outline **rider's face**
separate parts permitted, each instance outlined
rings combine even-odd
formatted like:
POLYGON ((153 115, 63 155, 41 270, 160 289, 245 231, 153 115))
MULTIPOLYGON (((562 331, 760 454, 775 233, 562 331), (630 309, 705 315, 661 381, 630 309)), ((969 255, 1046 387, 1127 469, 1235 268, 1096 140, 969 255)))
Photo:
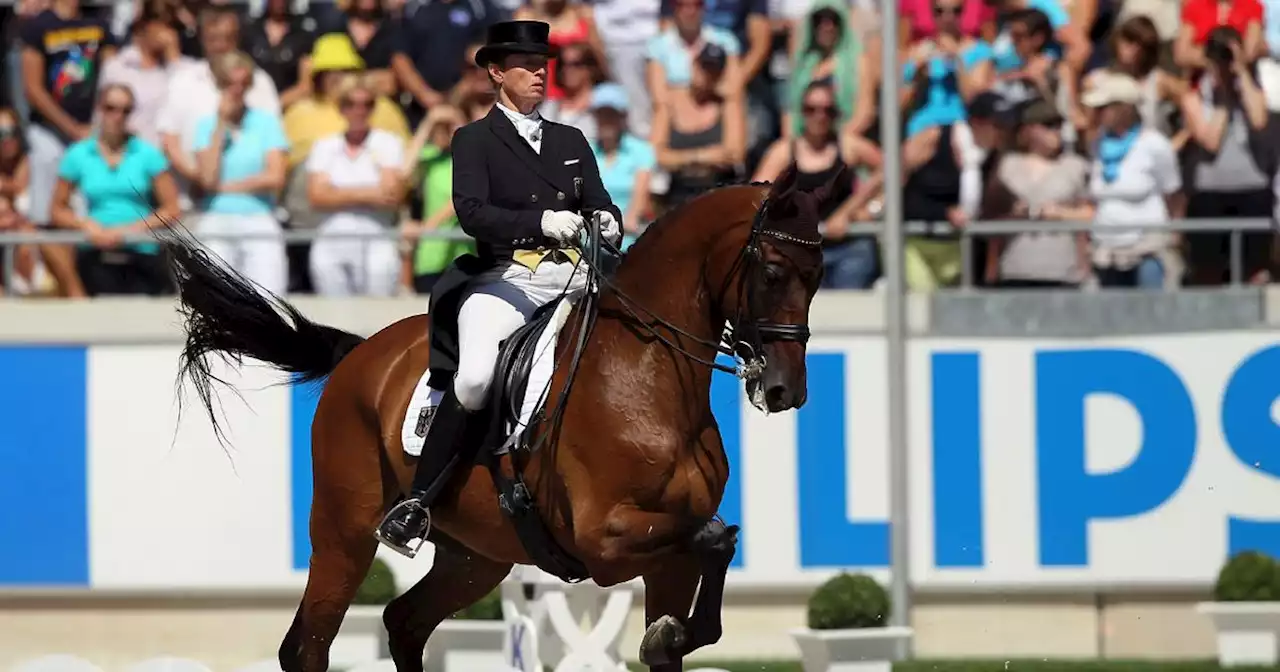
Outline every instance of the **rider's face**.
POLYGON ((547 74, 547 56, 532 54, 513 54, 507 56, 499 63, 489 64, 489 74, 513 101, 539 103, 545 97, 547 74))

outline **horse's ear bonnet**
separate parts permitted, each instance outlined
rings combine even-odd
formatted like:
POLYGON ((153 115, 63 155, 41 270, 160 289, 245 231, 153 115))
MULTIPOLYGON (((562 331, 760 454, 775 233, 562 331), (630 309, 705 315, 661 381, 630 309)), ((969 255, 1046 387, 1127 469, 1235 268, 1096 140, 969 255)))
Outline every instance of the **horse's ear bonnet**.
POLYGON ((823 210, 823 206, 832 201, 841 202, 851 194, 853 174, 847 167, 843 167, 825 184, 810 192, 797 190, 797 170, 794 161, 774 182, 769 194, 768 214, 764 225, 768 229, 780 232, 801 240, 816 241, 822 239, 817 228, 822 219, 819 213, 823 210))

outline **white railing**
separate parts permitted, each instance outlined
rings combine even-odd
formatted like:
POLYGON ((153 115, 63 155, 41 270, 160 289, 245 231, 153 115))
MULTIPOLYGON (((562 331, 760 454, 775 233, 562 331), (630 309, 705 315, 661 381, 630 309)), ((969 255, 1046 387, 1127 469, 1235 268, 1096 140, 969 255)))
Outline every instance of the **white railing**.
MULTIPOLYGON (((907 236, 956 236, 960 245, 962 274, 960 287, 965 288, 973 287, 974 239, 1028 233, 1079 233, 1097 230, 1112 233, 1151 231, 1164 231, 1182 233, 1228 233, 1230 237, 1229 260, 1231 286, 1240 286, 1243 281, 1243 233, 1273 231, 1276 227, 1274 220, 1263 218, 1243 218, 1239 219, 1199 219, 1096 227, 1089 221, 1007 220, 974 222, 960 229, 945 222, 912 221, 904 223, 903 229, 907 236)), ((30 232, 0 232, 0 263, 4 274, 0 279, 5 287, 12 286, 14 267, 15 246, 29 244, 76 244, 86 242, 88 237, 83 232, 64 230, 37 230, 30 232)), ((286 230, 279 234, 265 234, 200 236, 204 239, 282 239, 287 243, 303 243, 315 241, 320 235, 315 229, 303 230, 286 230)), ((365 240, 402 239, 398 231, 389 229, 385 233, 368 235, 346 234, 325 234, 327 240, 365 240)), ((884 227, 882 222, 861 222, 849 225, 849 236, 879 236, 884 227)), ((419 240, 471 240, 470 236, 458 229, 425 232, 419 240)), ((154 242, 154 238, 145 234, 126 237, 125 243, 154 242)))

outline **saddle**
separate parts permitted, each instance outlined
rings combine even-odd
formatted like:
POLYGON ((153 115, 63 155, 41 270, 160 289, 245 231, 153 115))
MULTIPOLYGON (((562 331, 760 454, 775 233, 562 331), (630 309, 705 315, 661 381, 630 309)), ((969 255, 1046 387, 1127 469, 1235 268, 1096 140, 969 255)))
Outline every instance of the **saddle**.
MULTIPOLYGON (((546 423, 547 399, 542 398, 544 389, 529 389, 543 336, 552 327, 554 339, 567 320, 569 304, 563 298, 538 308, 528 322, 501 343, 487 405, 475 420, 484 427, 483 438, 472 454, 488 467, 498 494, 499 507, 512 522, 523 546, 536 566, 570 584, 591 578, 586 566, 557 543, 543 520, 522 475, 520 452, 530 453, 540 447, 544 439, 558 431, 558 417, 546 423), (512 476, 507 476, 502 469, 502 454, 512 454, 512 476), (531 402, 536 405, 522 428, 520 422, 531 402), (534 430, 546 424, 549 435, 534 436, 534 430), (526 399, 531 391, 541 397, 533 401, 526 399)), ((471 280, 486 269, 479 258, 469 255, 458 257, 433 288, 429 309, 431 320, 430 387, 445 390, 456 371, 459 347, 457 321, 465 291, 471 280)), ((569 386, 575 373, 578 360, 595 317, 597 294, 585 293, 579 323, 573 338, 569 386)), ((596 257, 598 267, 608 276, 613 275, 621 258, 596 257)), ((559 344, 551 341, 552 359, 558 360, 559 344)), ((555 370, 547 374, 547 391, 555 370)))

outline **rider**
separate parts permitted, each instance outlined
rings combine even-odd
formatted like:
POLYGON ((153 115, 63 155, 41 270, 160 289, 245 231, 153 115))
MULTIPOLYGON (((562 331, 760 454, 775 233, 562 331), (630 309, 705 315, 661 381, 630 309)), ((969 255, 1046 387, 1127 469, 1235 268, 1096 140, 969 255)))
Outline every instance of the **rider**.
POLYGON ((378 539, 397 551, 411 556, 410 542, 425 538, 430 526, 429 506, 447 480, 450 462, 461 448, 459 439, 468 416, 484 408, 502 341, 526 322, 536 309, 566 292, 581 292, 588 281, 574 246, 586 224, 581 212, 587 211, 606 238, 616 244, 621 236, 621 214, 603 186, 591 147, 579 129, 541 119, 536 109, 546 95, 549 24, 538 21, 511 21, 493 24, 474 61, 487 72, 498 93, 497 103, 487 116, 458 129, 451 146, 453 161, 453 202, 461 228, 476 239, 479 259, 487 270, 468 280, 458 316, 458 363, 450 390, 433 390, 433 398, 440 398, 428 429, 409 497, 390 511, 379 526, 378 539))

